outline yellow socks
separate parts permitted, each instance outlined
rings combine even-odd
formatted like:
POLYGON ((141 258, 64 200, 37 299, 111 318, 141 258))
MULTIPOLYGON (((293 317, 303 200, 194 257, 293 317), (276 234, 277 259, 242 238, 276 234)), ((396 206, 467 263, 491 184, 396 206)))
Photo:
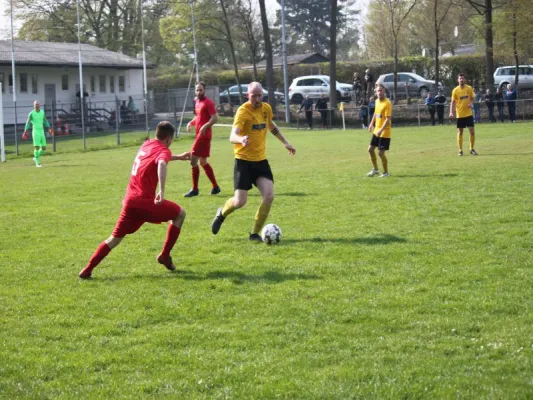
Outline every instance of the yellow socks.
POLYGON ((251 233, 253 234, 255 233, 259 233, 265 222, 269 214, 271 208, 271 204, 267 204, 263 202, 262 202, 259 207, 256 213, 255 218, 255 222, 251 233))
POLYGON ((224 206, 222 211, 222 215, 224 218, 236 210, 236 209, 233 205, 233 198, 231 198, 227 200, 224 206))

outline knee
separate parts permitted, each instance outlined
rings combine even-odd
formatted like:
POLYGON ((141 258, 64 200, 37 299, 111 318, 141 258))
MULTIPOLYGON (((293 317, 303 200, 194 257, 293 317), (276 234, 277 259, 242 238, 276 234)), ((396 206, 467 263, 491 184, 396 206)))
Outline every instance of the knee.
POLYGON ((272 204, 274 199, 274 194, 273 192, 271 193, 265 193, 265 194, 262 199, 263 202, 267 204, 272 204))
POLYGON ((177 219, 178 221, 183 222, 185 220, 186 216, 187 215, 185 210, 182 208, 181 207, 180 212, 177 219))
POLYGON ((113 237, 115 236, 111 236, 105 241, 109 248, 112 249, 119 245, 121 242, 123 238, 113 237))
POLYGON ((247 199, 243 199, 235 198, 233 200, 233 206, 238 209, 239 208, 241 208, 245 206, 247 202, 247 199))

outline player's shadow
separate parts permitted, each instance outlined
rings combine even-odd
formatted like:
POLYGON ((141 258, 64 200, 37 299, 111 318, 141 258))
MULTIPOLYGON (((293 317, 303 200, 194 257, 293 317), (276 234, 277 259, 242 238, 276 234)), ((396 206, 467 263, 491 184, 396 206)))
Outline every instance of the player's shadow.
POLYGON ((369 237, 339 238, 318 237, 306 238, 283 238, 279 245, 287 244, 304 242, 317 243, 329 243, 352 244, 377 245, 381 245, 395 243, 402 243, 406 242, 406 239, 393 235, 387 234, 378 235, 369 237))
POLYGON ((217 280, 221 279, 226 280, 231 280, 234 284, 257 283, 272 283, 272 284, 295 280, 317 280, 321 278, 317 275, 311 274, 285 273, 281 273, 277 271, 268 271, 262 274, 254 275, 256 274, 247 274, 235 271, 214 271, 201 275, 188 275, 183 277, 184 280, 194 280, 198 281, 217 280))
POLYGON ((434 177, 451 178, 456 177, 459 175, 456 173, 448 173, 444 174, 394 174, 394 177, 399 178, 421 178, 434 177))
POLYGON ((526 153, 487 153, 485 154, 484 152, 483 156, 514 156, 530 156, 533 154, 532 152, 528 152, 526 153))
MULTIPOLYGON (((277 197, 284 197, 282 196, 289 197, 302 197, 309 196, 309 194, 308 193, 298 192, 276 192, 275 195, 277 197)), ((260 193, 253 191, 255 192, 249 192, 248 196, 251 197, 260 197, 261 195, 260 193)))

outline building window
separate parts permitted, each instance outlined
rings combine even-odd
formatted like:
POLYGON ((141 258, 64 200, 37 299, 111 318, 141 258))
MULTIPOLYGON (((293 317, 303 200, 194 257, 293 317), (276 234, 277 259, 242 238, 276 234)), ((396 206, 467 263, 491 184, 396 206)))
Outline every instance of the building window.
POLYGON ((95 81, 95 76, 91 76, 90 79, 90 88, 92 93, 95 93, 96 90, 95 89, 96 84, 95 81))
POLYGON ((106 91, 106 76, 104 75, 100 75, 99 78, 99 89, 100 93, 105 93, 106 91))
POLYGON ((121 75, 120 77, 119 75, 119 92, 125 92, 125 76, 121 75))
POLYGON ((0 73, 0 82, 2 86, 2 93, 5 93, 5 86, 4 77, 4 73, 0 73))
POLYGON ((110 93, 115 93, 115 76, 111 76, 109 77, 110 79, 110 93))
POLYGON ((62 90, 69 90, 69 79, 68 75, 62 75, 61 80, 62 78, 62 90))
POLYGON ((32 74, 32 92, 33 94, 37 94, 38 92, 38 79, 37 74, 32 74))
POLYGON ((20 92, 23 93, 27 93, 28 91, 28 74, 26 73, 20 73, 20 92))
POLYGON ((9 93, 13 94, 13 78, 12 74, 9 74, 8 79, 9 93))

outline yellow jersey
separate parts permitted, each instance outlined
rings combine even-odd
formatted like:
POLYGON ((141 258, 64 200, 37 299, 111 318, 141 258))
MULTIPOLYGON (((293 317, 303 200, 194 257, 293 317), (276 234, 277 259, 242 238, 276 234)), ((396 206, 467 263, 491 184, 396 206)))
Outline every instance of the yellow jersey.
POLYGON ((452 93, 452 101, 454 100, 456 103, 456 118, 462 118, 472 116, 472 108, 468 107, 470 103, 474 101, 474 93, 471 86, 465 84, 462 89, 460 85, 455 88, 452 93))
POLYGON ((391 138, 391 131, 392 105, 389 99, 385 98, 383 100, 377 99, 375 103, 375 113, 374 111, 375 119, 375 123, 374 134, 380 130, 384 124, 387 117, 389 117, 389 122, 383 131, 380 137, 387 138, 391 138))
POLYGON ((235 158, 250 161, 261 161, 266 159, 266 135, 273 118, 272 107, 267 103, 262 102, 260 107, 256 108, 252 107, 251 102, 247 102, 239 107, 235 116, 233 126, 240 129, 240 136, 248 136, 248 142, 246 146, 239 144, 234 144, 234 150, 235 158))

